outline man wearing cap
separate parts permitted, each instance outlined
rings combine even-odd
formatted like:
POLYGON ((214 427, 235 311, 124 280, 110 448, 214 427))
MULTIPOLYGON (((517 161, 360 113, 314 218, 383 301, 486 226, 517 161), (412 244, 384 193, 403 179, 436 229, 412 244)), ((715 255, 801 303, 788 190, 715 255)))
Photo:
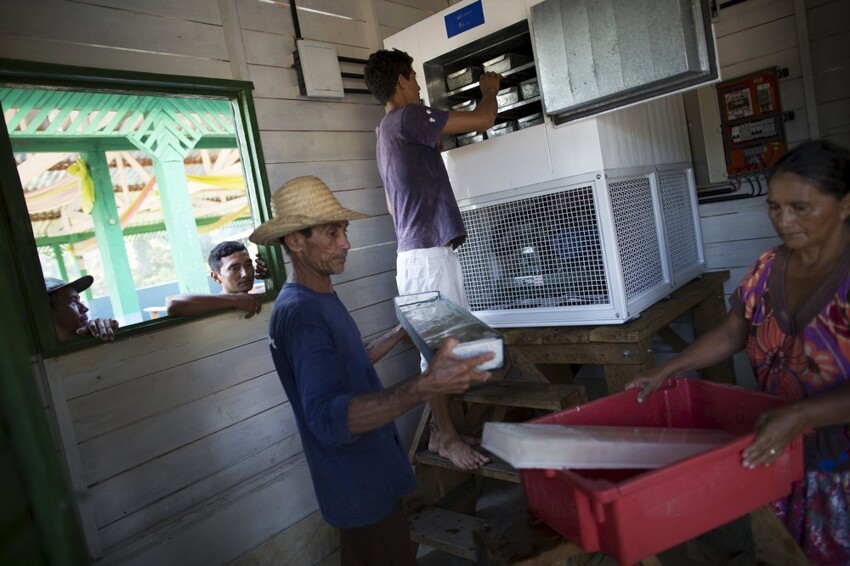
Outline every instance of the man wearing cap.
POLYGON ((45 278, 45 286, 50 299, 55 329, 58 340, 62 342, 66 342, 79 336, 90 335, 105 342, 114 340, 119 324, 116 320, 99 318, 90 320, 87 315, 89 309, 80 301, 80 294, 90 287, 93 282, 93 276, 86 275, 70 282, 66 282, 60 279, 49 277, 45 278))
POLYGON ((249 240, 260 245, 282 244, 292 260, 292 274, 276 299, 270 322, 271 354, 295 415, 320 508, 326 521, 340 530, 342 564, 416 564, 409 542, 409 533, 401 502, 404 495, 415 488, 415 478, 394 422, 398 416, 438 394, 462 393, 473 383, 485 380, 490 375, 474 368, 492 357, 491 353, 463 360, 450 353, 458 341, 449 338, 440 349, 426 372, 384 389, 373 364, 398 343, 404 331, 398 326, 367 345, 362 344, 358 327, 334 291, 330 277, 343 272, 350 245, 346 233, 349 220, 364 218, 363 214, 342 207, 325 184, 314 176, 296 178, 283 185, 273 196, 274 217, 256 229, 249 240))
MULTIPOLYGON (((386 189, 388 210, 393 218, 398 243, 397 280, 399 294, 436 291, 461 307, 468 308, 460 263, 453 251, 465 241, 467 234, 440 151, 442 135, 486 130, 494 125, 497 113, 497 96, 501 78, 497 73, 485 72, 479 79, 480 100, 472 111, 447 111, 422 105, 412 58, 404 51, 380 50, 371 54, 364 69, 366 86, 384 108, 385 115, 377 128, 377 165, 386 189)), ((446 458, 461 469, 474 469, 489 462, 489 457, 472 449, 459 434, 451 418, 448 399, 437 398, 430 402, 433 418, 428 448, 446 458)), ((428 366, 423 356, 420 363, 423 370, 428 366)))
POLYGON ((223 288, 218 294, 182 294, 170 296, 166 299, 167 315, 172 316, 193 316, 228 308, 232 308, 246 312, 245 318, 249 318, 260 312, 264 294, 252 292, 255 278, 264 279, 268 273, 264 261, 257 256, 256 267, 247 249, 242 243, 234 241, 225 241, 216 245, 208 254, 208 264, 211 270, 210 277, 223 288))

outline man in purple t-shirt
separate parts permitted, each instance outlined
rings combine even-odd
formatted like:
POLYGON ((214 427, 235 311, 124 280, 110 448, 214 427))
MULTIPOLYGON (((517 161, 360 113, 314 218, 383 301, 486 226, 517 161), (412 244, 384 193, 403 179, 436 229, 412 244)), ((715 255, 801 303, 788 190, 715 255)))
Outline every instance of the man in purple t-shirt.
MULTIPOLYGON (((416 73, 412 68, 412 59, 407 53, 394 49, 377 51, 370 56, 364 71, 366 85, 379 102, 384 105, 385 116, 377 128, 377 164, 385 186, 388 209, 393 218, 398 242, 397 283, 400 295, 434 290, 462 307, 468 307, 459 261, 453 251, 466 240, 466 232, 440 151, 440 135, 485 130, 493 126, 497 112, 496 98, 501 77, 494 73, 484 73, 478 81, 482 97, 473 112, 449 112, 421 105, 416 73)), ((475 469, 490 461, 486 456, 472 449, 458 433, 452 421, 447 397, 437 397, 430 404, 434 424, 429 442, 429 450, 439 453, 461 469, 475 469)), ((428 367, 423 358, 422 369, 428 367)))

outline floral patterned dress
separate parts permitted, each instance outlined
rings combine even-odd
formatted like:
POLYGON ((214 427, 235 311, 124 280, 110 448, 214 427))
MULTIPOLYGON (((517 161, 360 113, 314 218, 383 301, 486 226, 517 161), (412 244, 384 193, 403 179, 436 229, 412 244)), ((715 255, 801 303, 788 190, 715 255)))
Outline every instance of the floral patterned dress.
MULTIPOLYGON (((786 302, 785 277, 790 251, 783 245, 763 253, 751 268, 732 297, 732 310, 749 322, 747 353, 762 390, 792 401, 807 399, 847 385, 850 380, 850 248, 846 249, 836 267, 811 297, 793 314, 786 302)), ((806 472, 804 479, 795 485, 789 498, 774 503, 774 510, 798 541, 810 560, 816 564, 850 564, 850 423, 820 428, 804 439, 806 472)))

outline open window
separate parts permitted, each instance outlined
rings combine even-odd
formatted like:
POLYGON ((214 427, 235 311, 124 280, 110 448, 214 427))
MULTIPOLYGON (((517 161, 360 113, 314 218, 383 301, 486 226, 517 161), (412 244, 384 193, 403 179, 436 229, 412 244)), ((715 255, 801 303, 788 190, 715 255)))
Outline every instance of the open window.
MULTIPOLYGON (((3 140, 0 166, 6 212, 19 259, 17 268, 36 323, 34 339, 48 350, 56 345, 42 277, 56 277, 69 281, 88 273, 95 281, 82 298, 94 317, 118 319, 123 329, 146 328, 161 321, 167 297, 174 294, 219 292, 208 275, 207 252, 223 240, 246 241, 254 226, 268 218, 268 196, 248 83, 129 74, 110 76, 102 72, 54 66, 34 68, 18 62, 0 61, 0 106, 4 116, 3 140)), ((280 256, 266 258, 274 274, 282 264, 280 256)), ((274 291, 275 281, 258 282, 274 291)))

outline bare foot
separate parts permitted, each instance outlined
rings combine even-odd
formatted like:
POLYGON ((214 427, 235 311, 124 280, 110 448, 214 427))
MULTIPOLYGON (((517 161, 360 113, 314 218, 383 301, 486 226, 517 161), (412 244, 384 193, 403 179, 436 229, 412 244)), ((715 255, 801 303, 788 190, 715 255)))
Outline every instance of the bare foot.
POLYGON ((483 454, 474 450, 467 444, 466 440, 476 440, 472 437, 455 437, 455 439, 446 438, 438 429, 434 428, 431 432, 428 446, 428 450, 450 460, 457 468, 464 470, 474 470, 490 462, 490 458, 483 454))
POLYGON ((476 437, 468 435, 462 434, 460 436, 464 443, 470 446, 476 446, 480 445, 481 441, 481 437, 476 437))
MULTIPOLYGON (((428 446, 428 450, 433 453, 439 453, 439 450, 441 434, 438 429, 432 425, 428 446)), ((481 437, 471 436, 472 435, 461 434, 460 437, 464 443, 470 446, 477 446, 481 444, 481 437)))

